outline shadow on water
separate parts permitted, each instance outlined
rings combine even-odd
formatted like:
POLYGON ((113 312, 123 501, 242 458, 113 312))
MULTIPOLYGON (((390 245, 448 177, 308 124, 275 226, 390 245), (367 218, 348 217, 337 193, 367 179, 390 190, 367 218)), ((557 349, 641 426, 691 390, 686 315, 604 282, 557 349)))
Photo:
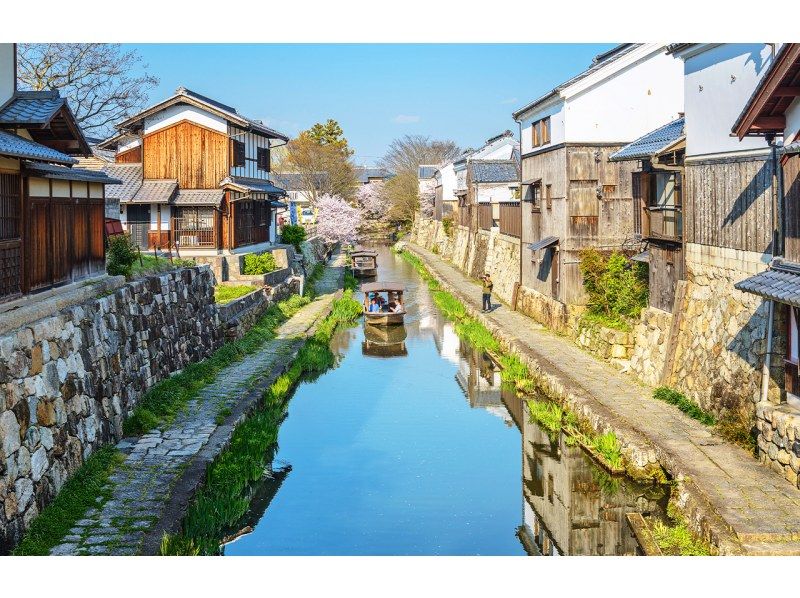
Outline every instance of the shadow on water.
POLYGON ((552 438, 529 419, 524 402, 502 384, 495 362, 459 339, 453 327, 436 309, 426 285, 409 265, 382 248, 379 253, 379 279, 405 283, 406 326, 378 329, 368 325, 337 331, 331 349, 341 357, 338 367, 298 387, 280 431, 280 446, 271 469, 254 492, 250 511, 233 533, 223 551, 229 555, 553 555, 557 554, 608 555, 638 554, 639 548, 626 520, 626 512, 663 515, 669 490, 608 475, 577 446, 568 446, 563 438, 552 438))

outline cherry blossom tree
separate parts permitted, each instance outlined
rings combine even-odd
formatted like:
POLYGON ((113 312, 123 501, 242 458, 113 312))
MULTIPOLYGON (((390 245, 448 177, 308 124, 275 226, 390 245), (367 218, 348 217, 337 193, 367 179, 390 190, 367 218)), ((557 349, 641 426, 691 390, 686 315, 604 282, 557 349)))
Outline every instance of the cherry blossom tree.
POLYGON ((375 220, 380 221, 386 219, 388 212, 388 203, 385 196, 383 182, 376 182, 363 185, 356 191, 356 200, 358 205, 361 209, 363 218, 370 220, 375 220))
POLYGON ((362 217, 359 209, 348 204, 342 197, 337 195, 323 194, 317 198, 316 206, 318 211, 317 216, 317 233, 330 242, 338 242, 351 243, 355 242, 362 217))

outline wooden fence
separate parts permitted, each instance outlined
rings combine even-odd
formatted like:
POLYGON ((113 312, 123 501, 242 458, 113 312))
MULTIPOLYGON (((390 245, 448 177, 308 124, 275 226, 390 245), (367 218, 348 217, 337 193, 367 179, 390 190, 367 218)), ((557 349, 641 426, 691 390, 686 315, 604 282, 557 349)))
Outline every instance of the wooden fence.
POLYGON ((500 209, 499 214, 500 216, 499 221, 500 233, 519 238, 521 237, 521 229, 522 225, 521 214, 521 202, 501 202, 499 205, 500 209))
POLYGON ((489 230, 493 227, 492 207, 491 203, 482 203, 478 205, 478 224, 479 228, 485 230, 489 230))

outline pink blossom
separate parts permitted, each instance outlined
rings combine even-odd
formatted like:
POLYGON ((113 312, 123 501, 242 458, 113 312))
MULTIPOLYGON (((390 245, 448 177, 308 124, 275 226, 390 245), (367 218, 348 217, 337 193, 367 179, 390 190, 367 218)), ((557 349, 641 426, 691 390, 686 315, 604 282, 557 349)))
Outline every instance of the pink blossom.
POLYGON ((351 243, 356 240, 358 229, 361 223, 361 213, 358 208, 350 206, 341 196, 324 194, 317 198, 316 206, 318 211, 317 216, 317 233, 330 242, 340 242, 351 243))
POLYGON ((388 204, 384 196, 384 187, 383 182, 376 182, 363 185, 359 188, 356 194, 357 204, 362 208, 363 217, 369 220, 383 220, 386 216, 388 212, 388 204))

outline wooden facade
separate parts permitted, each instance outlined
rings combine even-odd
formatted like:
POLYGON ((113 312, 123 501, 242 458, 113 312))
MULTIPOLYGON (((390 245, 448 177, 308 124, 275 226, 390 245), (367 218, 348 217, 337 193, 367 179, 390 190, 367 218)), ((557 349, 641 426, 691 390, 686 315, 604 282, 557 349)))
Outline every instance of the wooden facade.
POLYGON ((105 250, 104 241, 105 205, 103 185, 99 183, 30 177, 23 172, 0 172, 0 302, 28 294, 105 273, 105 250))
POLYGON ((119 153, 115 157, 115 163, 138 163, 142 162, 142 145, 137 145, 137 146, 119 153))
POLYGON ((784 244, 786 260, 796 263, 800 263, 800 154, 797 153, 785 156, 782 167, 784 196, 785 232, 786 232, 784 244))
POLYGON ((189 121, 185 120, 143 136, 143 175, 145 179, 176 179, 182 189, 206 189, 217 188, 221 180, 229 175, 229 161, 230 145, 228 137, 224 134, 189 121))
POLYGON ((581 303, 584 295, 579 265, 579 253, 583 248, 594 247, 603 250, 619 249, 633 242, 633 207, 632 172, 636 163, 610 162, 608 157, 620 148, 620 144, 575 144, 569 143, 530 153, 522 158, 521 254, 522 264, 522 285, 563 303, 581 303), (558 238, 557 247, 533 252, 528 245, 550 236, 558 238))

